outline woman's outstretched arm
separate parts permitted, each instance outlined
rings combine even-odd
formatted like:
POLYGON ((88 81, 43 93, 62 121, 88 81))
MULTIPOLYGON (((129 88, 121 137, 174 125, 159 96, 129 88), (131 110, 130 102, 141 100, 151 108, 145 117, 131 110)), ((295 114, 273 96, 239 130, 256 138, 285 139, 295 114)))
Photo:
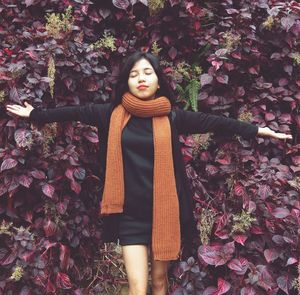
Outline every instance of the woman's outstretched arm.
POLYGON ((28 118, 32 121, 39 123, 61 122, 66 121, 80 121, 86 124, 94 126, 99 126, 102 115, 108 108, 108 104, 91 104, 84 106, 70 106, 60 107, 43 110, 32 107, 29 103, 25 102, 25 107, 16 104, 12 105, 7 105, 6 108, 8 112, 14 115, 26 118, 28 118))
POLYGON ((179 133, 186 134, 193 134, 211 132, 215 132, 221 134, 230 136, 235 134, 240 135, 244 138, 248 139, 253 138, 256 136, 267 136, 279 139, 292 139, 292 136, 288 134, 274 132, 270 128, 266 127, 262 128, 252 124, 231 118, 198 112, 186 111, 179 109, 176 112, 176 122, 177 128, 179 133))

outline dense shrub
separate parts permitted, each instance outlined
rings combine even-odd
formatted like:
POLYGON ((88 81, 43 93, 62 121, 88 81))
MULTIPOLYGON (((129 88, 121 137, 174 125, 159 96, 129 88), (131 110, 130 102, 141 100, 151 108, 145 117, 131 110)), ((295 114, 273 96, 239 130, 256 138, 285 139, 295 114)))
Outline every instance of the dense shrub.
POLYGON ((249 142, 237 136, 226 138, 219 134, 180 136, 187 172, 194 191, 195 213, 199 228, 199 242, 195 241, 194 251, 173 263, 169 273, 173 294, 295 294, 300 291, 300 201, 299 111, 300 91, 300 5, 295 1, 261 1, 123 0, 103 1, 3 0, 0 5, 1 24, 0 75, 1 130, 0 143, 1 170, 0 181, 0 294, 104 294, 110 284, 117 286, 126 282, 119 258, 118 247, 112 252, 101 241, 101 221, 98 217, 98 193, 102 183, 99 177, 98 140, 96 130, 79 122, 54 123, 38 126, 17 118, 5 117, 4 104, 28 101, 36 107, 49 107, 106 102, 110 97, 120 64, 125 56, 137 48, 158 54, 173 88, 177 90, 179 107, 195 111, 199 110, 249 121, 262 127, 267 126, 276 131, 293 134, 293 143, 259 137, 249 142))

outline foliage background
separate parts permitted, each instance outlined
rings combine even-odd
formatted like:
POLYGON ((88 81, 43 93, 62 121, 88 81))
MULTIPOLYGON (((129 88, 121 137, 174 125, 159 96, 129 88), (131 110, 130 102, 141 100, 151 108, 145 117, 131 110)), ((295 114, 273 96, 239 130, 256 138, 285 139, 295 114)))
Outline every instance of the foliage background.
POLYGON ((172 263, 169 274, 171 294, 297 294, 300 290, 300 231, 299 125, 300 77, 300 5, 295 1, 261 1, 131 0, 97 1, 81 0, 68 1, 42 0, 3 0, 0 5, 1 24, 0 75, 1 134, 0 139, 1 172, 0 177, 0 294, 103 294, 122 293, 126 280, 119 247, 101 243, 101 221, 97 215, 98 210, 97 193, 101 184, 98 172, 98 137, 95 129, 78 122, 53 123, 42 126, 36 126, 25 120, 9 117, 5 113, 5 104, 29 102, 35 106, 45 108, 92 103, 102 103, 109 100, 120 64, 126 55, 137 49, 158 53, 172 86, 178 93, 178 107, 232 117, 293 135, 293 142, 283 142, 267 138, 258 138, 248 141, 236 136, 227 139, 218 134, 180 136, 187 172, 194 191, 195 213, 199 228, 199 240, 195 241, 194 251, 187 256, 184 251, 180 260, 172 263))

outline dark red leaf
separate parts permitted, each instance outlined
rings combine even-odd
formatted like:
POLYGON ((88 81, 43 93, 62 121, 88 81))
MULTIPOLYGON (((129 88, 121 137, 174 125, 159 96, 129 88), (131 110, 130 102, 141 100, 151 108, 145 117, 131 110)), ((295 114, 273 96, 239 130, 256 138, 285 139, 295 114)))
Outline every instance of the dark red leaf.
POLYGON ((54 193, 55 189, 52 185, 47 183, 48 184, 43 185, 42 188, 43 193, 47 196, 51 198, 52 198, 54 193))
POLYGON ((34 170, 29 173, 35 178, 38 179, 45 179, 46 177, 45 173, 43 171, 39 170, 34 170))
POLYGON ((70 185, 72 190, 76 193, 79 194, 81 190, 81 186, 78 182, 74 181, 72 181, 70 185))
POLYGON ((234 241, 235 241, 240 244, 244 246, 245 244, 246 239, 247 241, 247 236, 245 235, 233 235, 233 237, 234 241))
POLYGON ((216 77, 217 81, 223 84, 228 84, 229 77, 227 76, 229 75, 220 75, 216 77))
POLYGON ((65 176, 72 181, 74 181, 73 173, 73 169, 68 168, 65 172, 65 176))
POLYGON ((51 282, 50 278, 48 278, 47 287, 46 285, 46 290, 47 294, 56 294, 56 290, 57 292, 55 285, 51 282))
POLYGON ((66 271, 68 270, 70 261, 70 251, 67 245, 60 244, 60 257, 59 255, 60 261, 60 266, 61 270, 66 271))
POLYGON ((56 278, 56 284, 58 288, 65 289, 71 289, 72 287, 72 286, 69 276, 67 274, 60 272, 58 272, 56 278))
POLYGON ((11 252, 2 259, 1 258, 0 265, 7 265, 12 263, 17 257, 17 252, 15 251, 13 251, 11 252))
POLYGON ((177 55, 177 49, 173 47, 172 46, 168 52, 168 54, 173 61, 177 55))
POLYGON ((220 295, 224 294, 228 292, 231 286, 231 284, 223 279, 224 278, 218 278, 218 286, 217 290, 216 295, 220 295))
POLYGON ((46 223, 43 228, 44 228, 45 234, 48 237, 55 235, 57 228, 56 224, 50 220, 48 219, 46 222, 46 223))

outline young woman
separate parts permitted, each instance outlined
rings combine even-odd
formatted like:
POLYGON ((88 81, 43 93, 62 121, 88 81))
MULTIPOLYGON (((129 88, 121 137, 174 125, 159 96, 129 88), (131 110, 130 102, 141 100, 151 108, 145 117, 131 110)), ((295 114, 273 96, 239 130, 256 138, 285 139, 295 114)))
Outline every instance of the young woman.
POLYGON ((228 135, 237 134, 249 139, 258 136, 268 136, 279 139, 292 139, 291 135, 276 133, 267 127, 263 128, 234 119, 197 112, 185 111, 174 107, 174 95, 155 56, 149 53, 136 52, 127 58, 120 73, 116 86, 115 96, 111 103, 63 107, 44 110, 34 108, 26 101, 24 107, 19 105, 7 105, 7 111, 18 116, 27 117, 32 121, 41 123, 66 121, 70 120, 79 121, 98 127, 101 155, 100 154, 101 173, 105 176, 104 188, 101 194, 100 213, 103 218, 103 242, 119 242, 122 247, 123 257, 128 278, 130 295, 142 295, 147 293, 148 271, 148 250, 151 254, 152 295, 165 295, 168 287, 167 272, 169 261, 178 259, 181 243, 191 240, 197 234, 192 205, 192 193, 189 187, 179 143, 178 135, 219 131, 228 135))

